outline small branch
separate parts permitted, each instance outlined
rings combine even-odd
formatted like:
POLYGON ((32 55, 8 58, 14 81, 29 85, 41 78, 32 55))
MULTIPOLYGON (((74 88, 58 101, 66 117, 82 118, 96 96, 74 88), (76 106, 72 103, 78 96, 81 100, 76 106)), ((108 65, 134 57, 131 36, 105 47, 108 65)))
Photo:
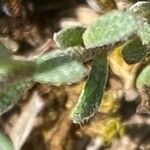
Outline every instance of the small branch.
POLYGON ((27 60, 28 61, 33 60, 37 58, 43 54, 50 48, 52 47, 53 41, 51 39, 47 39, 46 42, 39 47, 33 51, 31 52, 33 53, 27 54, 29 55, 23 56, 13 55, 12 57, 15 59, 27 60))
POLYGON ((21 114, 16 122, 13 127, 9 135, 10 135, 11 141, 12 139, 15 149, 15 150, 19 150, 22 146, 31 132, 35 121, 36 119, 37 114, 40 112, 44 105, 44 103, 37 92, 34 92, 33 96, 32 96, 30 101, 23 110, 22 114, 21 114))

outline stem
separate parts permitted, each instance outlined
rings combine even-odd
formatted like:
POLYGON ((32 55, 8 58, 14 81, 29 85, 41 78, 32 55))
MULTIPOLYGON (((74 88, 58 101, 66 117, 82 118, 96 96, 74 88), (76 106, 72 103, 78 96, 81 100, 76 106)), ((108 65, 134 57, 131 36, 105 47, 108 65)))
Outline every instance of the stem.
POLYGON ((9 135, 10 135, 10 137, 13 142, 15 149, 16 150, 20 150, 22 146, 25 142, 27 138, 31 132, 34 126, 34 124, 36 120, 36 118, 38 114, 42 109, 44 105, 44 103, 41 98, 37 92, 34 92, 30 101, 23 110, 23 111, 16 122, 15 123, 9 135))

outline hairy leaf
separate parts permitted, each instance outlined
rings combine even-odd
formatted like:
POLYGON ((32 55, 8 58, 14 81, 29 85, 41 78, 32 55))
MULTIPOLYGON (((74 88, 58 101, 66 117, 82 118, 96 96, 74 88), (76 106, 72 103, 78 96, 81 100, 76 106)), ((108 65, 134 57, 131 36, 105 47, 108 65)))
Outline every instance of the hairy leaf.
POLYGON ((30 77, 32 77, 32 76, 34 72, 36 67, 35 63, 34 63, 30 61, 31 62, 16 60, 11 60, 10 62, 4 63, 0 63, 0 89, 3 90, 7 88, 9 86, 23 79, 30 77))
POLYGON ((130 7, 130 10, 137 14, 146 18, 150 21, 150 2, 146 1, 141 1, 134 4, 134 5, 130 7))
POLYGON ((8 108, 17 102, 26 90, 30 87, 31 87, 32 83, 31 79, 27 79, 20 81, 12 85, 5 90, 0 93, 0 114, 5 113, 3 112, 7 111, 8 108))
POLYGON ((9 138, 4 134, 0 132, 0 149, 3 150, 14 150, 13 145, 9 138))
POLYGON ((145 44, 150 44, 150 24, 149 24, 145 22, 144 24, 141 24, 142 27, 138 29, 138 35, 141 39, 144 45, 145 44))
POLYGON ((137 30, 137 26, 135 18, 132 12, 125 12, 117 10, 115 10, 103 15, 86 30, 83 35, 83 40, 86 47, 86 48, 99 47, 104 45, 113 44, 123 39, 132 34, 137 30))
POLYGON ((41 83, 51 83, 49 84, 54 85, 58 86, 64 84, 71 84, 79 81, 84 78, 87 74, 87 69, 80 63, 72 59, 64 53, 64 54, 60 51, 59 50, 57 51, 57 50, 46 54, 42 56, 36 60, 37 65, 37 69, 35 74, 34 76, 34 80, 41 83))
POLYGON ((64 51, 63 52, 72 58, 79 61, 80 62, 85 62, 90 60, 94 58, 95 54, 96 53, 98 49, 96 48, 87 49, 84 47, 83 47, 79 46, 81 47, 77 46, 75 47, 70 47, 68 48, 64 51))
POLYGON ((69 28, 63 29, 57 33, 54 34, 54 40, 59 48, 65 49, 66 48, 74 46, 79 46, 83 45, 82 35, 85 30, 85 28, 78 26, 73 26, 75 27, 71 27, 69 28))
POLYGON ((129 64, 137 63, 138 62, 143 59, 146 55, 148 51, 146 46, 142 44, 141 40, 137 37, 133 39, 132 39, 125 44, 122 50, 122 55, 125 61, 129 64))
POLYGON ((145 86, 150 86, 150 64, 146 66, 141 72, 138 76, 136 82, 136 87, 139 89, 143 88, 145 86))
POLYGON ((104 51, 98 51, 94 59, 90 76, 82 91, 77 104, 76 105, 71 115, 71 117, 74 123, 81 123, 93 116, 98 110, 98 108, 102 98, 105 86, 107 79, 108 69, 106 52, 104 51))

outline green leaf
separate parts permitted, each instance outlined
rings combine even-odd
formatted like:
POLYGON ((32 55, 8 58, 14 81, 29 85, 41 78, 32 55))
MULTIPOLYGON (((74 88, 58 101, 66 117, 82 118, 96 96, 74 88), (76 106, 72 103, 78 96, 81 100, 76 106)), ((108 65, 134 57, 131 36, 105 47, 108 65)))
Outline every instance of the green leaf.
POLYGON ((98 51, 93 61, 93 63, 91 73, 87 82, 85 85, 84 89, 82 91, 78 101, 71 115, 71 117, 74 123, 81 123, 93 116, 98 110, 99 105, 103 96, 103 94, 105 87, 107 79, 108 73, 108 68, 106 52, 104 51, 98 51))
POLYGON ((14 105, 20 98, 26 90, 30 87, 31 87, 32 83, 31 79, 25 79, 23 80, 18 82, 10 86, 6 89, 0 93, 0 114, 1 114, 8 110, 9 107, 10 109, 10 106, 14 105))
POLYGON ((12 60, 6 63, 0 63, 0 89, 3 90, 7 88, 9 86, 23 79, 30 77, 32 77, 32 75, 33 75, 36 68, 36 64, 34 62, 30 61, 31 62, 25 61, 16 60, 12 60))
POLYGON ((4 134, 0 132, 0 150, 14 150, 13 145, 9 138, 4 134))
POLYGON ((144 86, 150 86, 150 64, 148 65, 141 71, 136 80, 136 87, 139 89, 144 88, 144 86))
POLYGON ((58 86, 64 84, 70 84, 75 83, 83 79, 87 74, 87 69, 80 63, 72 59, 64 53, 64 54, 59 50, 55 50, 55 51, 47 53, 36 60, 37 65, 37 69, 35 74, 34 77, 34 81, 36 81, 42 83, 48 83, 52 85, 58 86))
POLYGON ((86 47, 86 48, 99 47, 110 44, 114 44, 114 43, 119 41, 133 34, 137 29, 137 23, 134 15, 130 12, 125 12, 117 10, 114 10, 103 15, 95 22, 90 26, 87 29, 84 33, 83 36, 83 40, 86 47))
POLYGON ((77 26, 73 26, 75 27, 71 27, 69 28, 63 29, 57 33, 54 33, 54 40, 59 48, 65 49, 66 48, 74 46, 79 46, 83 45, 82 35, 85 30, 85 28, 77 26))
POLYGON ((11 55, 9 50, 0 42, 0 63, 5 63, 9 61, 10 61, 10 57, 11 55))
POLYGON ((145 22, 146 23, 141 24, 141 26, 138 30, 138 35, 141 39, 143 44, 147 44, 146 45, 150 44, 150 25, 149 24, 145 22))
POLYGON ((148 51, 146 46, 142 44, 141 40, 137 37, 133 39, 132 39, 125 44, 122 50, 122 55, 124 59, 126 62, 126 63, 131 64, 137 63, 145 57, 148 51))
POLYGON ((70 47, 68 48, 64 51, 63 52, 72 58, 79 61, 80 62, 85 62, 90 60, 94 58, 92 57, 94 57, 97 50, 97 48, 87 49, 85 47, 77 46, 75 47, 70 47))
POLYGON ((86 47, 80 46, 73 46, 75 47, 70 47, 68 48, 64 51, 61 52, 64 53, 73 59, 77 60, 81 62, 82 62, 82 59, 84 55, 87 51, 85 48, 86 47))
POLYGON ((150 21, 150 2, 145 1, 141 1, 134 4, 134 5, 130 7, 130 10, 139 15, 146 18, 150 21))

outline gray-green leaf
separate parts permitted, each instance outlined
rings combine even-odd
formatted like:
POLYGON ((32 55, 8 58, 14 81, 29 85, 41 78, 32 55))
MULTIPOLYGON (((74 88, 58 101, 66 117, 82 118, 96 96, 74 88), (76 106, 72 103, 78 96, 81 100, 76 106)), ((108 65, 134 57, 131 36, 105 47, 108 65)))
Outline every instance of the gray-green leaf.
POLYGON ((17 82, 26 78, 30 78, 31 77, 32 79, 32 75, 33 75, 36 68, 36 64, 34 62, 30 61, 31 62, 25 61, 15 60, 11 60, 11 61, 4 63, 0 63, 0 90, 4 90, 5 89, 9 86, 17 82))
POLYGON ((78 26, 73 26, 75 27, 71 27, 69 28, 63 29, 57 33, 54 33, 54 40, 59 48, 65 49, 66 48, 74 46, 79 46, 83 45, 82 35, 85 30, 85 28, 78 26))
POLYGON ((68 48, 64 51, 63 52, 72 58, 79 61, 80 62, 85 62, 90 60, 93 59, 97 50, 97 48, 85 49, 87 48, 83 47, 79 46, 81 47, 77 46, 75 47, 70 47, 68 48))
POLYGON ((146 55, 148 51, 146 46, 142 44, 141 40, 137 37, 133 39, 132 39, 125 44, 122 50, 122 55, 125 61, 129 64, 133 64, 138 62, 143 59, 146 55))
POLYGON ((12 85, 0 93, 0 114, 1 114, 8 110, 9 107, 10 109, 10 106, 14 105, 20 98, 26 90, 30 87, 31 87, 32 83, 31 79, 25 79, 23 80, 18 82, 12 85))
POLYGON ((103 15, 95 22, 90 26, 87 29, 84 33, 83 36, 83 40, 86 47, 86 48, 99 47, 110 44, 114 44, 114 43, 119 41, 133 34, 137 29, 137 23, 133 13, 131 12, 125 12, 117 10, 113 10, 115 11, 107 12, 109 13, 103 15))
POLYGON ((143 88, 145 86, 150 86, 150 64, 146 66, 141 72, 138 76, 136 80, 136 87, 139 89, 143 88))
POLYGON ((4 134, 0 132, 0 150, 14 150, 13 145, 9 138, 4 134))
POLYGON ((85 86, 82 91, 78 101, 71 115, 71 117, 74 123, 81 123, 93 116, 98 110, 99 105, 101 102, 107 79, 108 73, 108 68, 106 52, 104 51, 98 51, 93 61, 93 63, 91 73, 87 82, 85 85, 85 86))
POLYGON ((150 21, 150 2, 146 1, 141 1, 134 4, 134 5, 130 7, 130 10, 139 15, 146 18, 150 21))
POLYGON ((150 24, 149 24, 145 22, 146 23, 141 24, 142 28, 141 26, 138 30, 138 35, 141 39, 143 44, 150 44, 150 24))
POLYGON ((87 69, 80 63, 74 60, 73 60, 68 56, 64 53, 63 55, 62 51, 58 50, 54 50, 53 52, 50 52, 42 56, 36 60, 37 65, 37 69, 35 74, 34 77, 34 81, 36 81, 42 83, 48 83, 52 85, 58 86, 64 84, 69 84, 75 83, 83 79, 87 74, 87 69))

